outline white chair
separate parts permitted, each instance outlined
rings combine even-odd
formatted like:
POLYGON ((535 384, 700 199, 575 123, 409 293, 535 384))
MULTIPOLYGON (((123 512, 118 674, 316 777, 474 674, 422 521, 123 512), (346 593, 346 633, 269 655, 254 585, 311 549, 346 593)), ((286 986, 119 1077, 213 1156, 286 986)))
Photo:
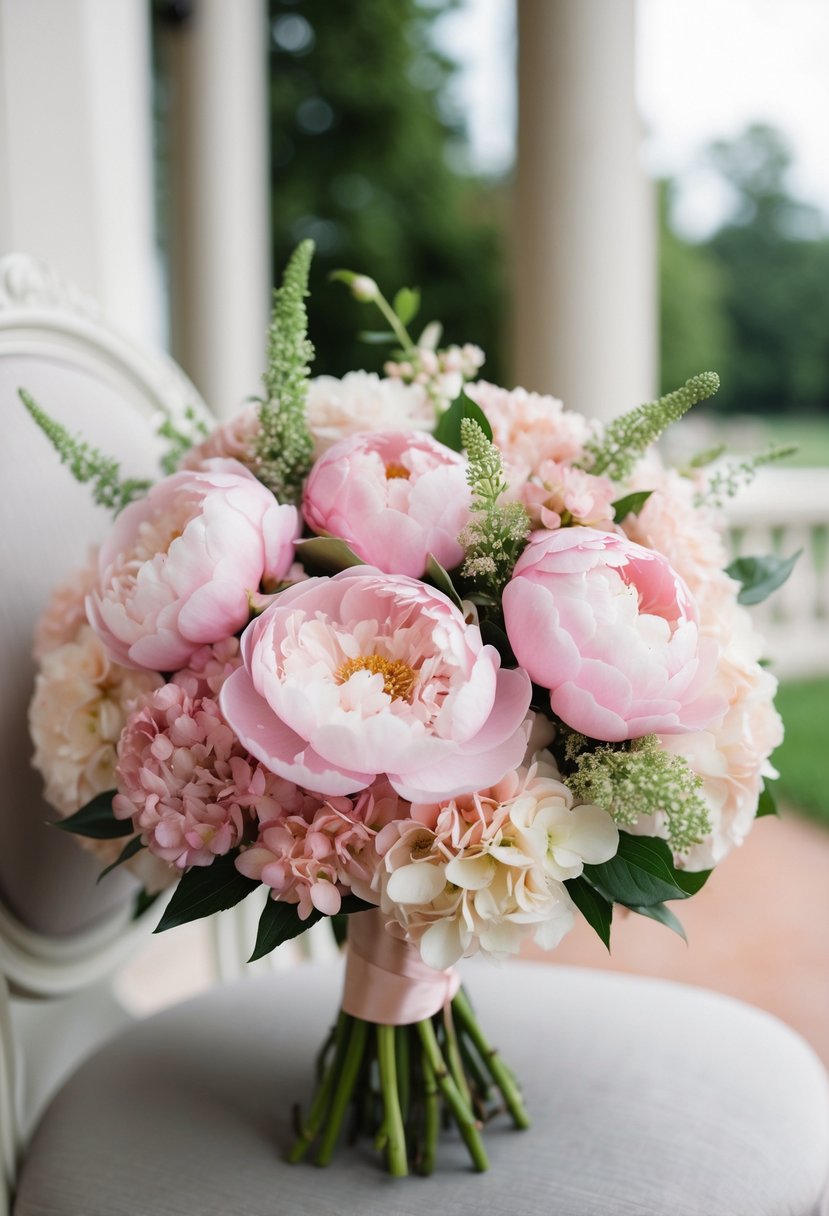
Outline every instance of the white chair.
MULTIPOLYGON (((290 1136, 290 1105, 308 1098, 314 1053, 336 1010, 340 963, 296 966, 288 975, 261 968, 249 982, 236 982, 128 1027, 105 982, 148 926, 129 923, 130 881, 126 875, 95 888, 95 867, 68 838, 42 826, 49 815, 29 767, 25 715, 32 675, 29 653, 32 625, 54 580, 82 560, 87 544, 108 522, 63 470, 16 400, 21 383, 50 411, 122 460, 130 472, 146 472, 154 460, 153 415, 198 403, 192 388, 166 360, 141 356, 112 334, 51 275, 22 258, 0 263, 0 398, 2 402, 3 586, 0 620, 4 679, 0 839, 0 1110, 4 1170, 16 1216, 395 1216, 440 1211, 552 1216, 817 1216, 829 1162, 829 1107, 825 1073, 807 1046, 792 1031, 763 1013, 718 995, 656 981, 533 964, 469 967, 471 991, 488 1027, 523 1079, 535 1124, 525 1134, 497 1127, 486 1135, 493 1169, 471 1177, 461 1147, 448 1140, 432 1178, 399 1182, 384 1176, 366 1147, 341 1154, 327 1171, 283 1164, 280 1151, 290 1136)), ((222 971, 237 974, 250 916, 243 910, 220 921, 222 971)))

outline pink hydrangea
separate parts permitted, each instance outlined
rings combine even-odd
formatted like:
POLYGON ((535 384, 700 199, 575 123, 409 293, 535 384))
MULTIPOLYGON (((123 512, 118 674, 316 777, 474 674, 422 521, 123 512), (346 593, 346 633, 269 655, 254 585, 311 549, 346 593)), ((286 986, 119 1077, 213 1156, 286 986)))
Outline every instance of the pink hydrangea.
POLYGON ((723 698, 709 687, 719 654, 716 642, 699 634, 697 607, 684 584, 664 557, 614 534, 582 527, 535 534, 520 558, 503 595, 505 623, 514 652, 533 680, 550 691, 552 711, 572 728, 592 738, 614 742, 651 733, 675 733, 702 729, 724 710, 723 698))
POLYGON ((303 505, 304 517, 313 531, 342 538, 366 562, 386 572, 421 577, 425 570, 430 553, 449 570, 461 562, 464 553, 456 537, 470 518, 470 490, 466 480, 466 463, 460 456, 425 434, 394 432, 357 435, 335 443, 315 465, 306 484, 303 505))
POLYGON ((192 699, 182 687, 170 682, 157 691, 146 706, 129 718, 118 745, 118 762, 115 775, 118 792, 112 804, 116 818, 131 818, 144 843, 158 856, 180 869, 208 864, 240 843, 248 820, 258 815, 272 817, 279 812, 284 797, 286 785, 255 761, 241 745, 220 714, 217 703, 209 698, 192 699))
POLYGON ((484 411, 492 427, 494 441, 503 455, 511 484, 519 484, 538 469, 544 461, 573 462, 583 457, 586 442, 598 432, 598 424, 590 422, 580 414, 565 410, 561 401, 552 397, 517 388, 510 391, 484 381, 477 381, 465 386, 464 390, 484 411))
POLYGON ((260 430, 258 405, 252 404, 242 410, 228 422, 218 426, 200 443, 196 445, 187 452, 181 461, 180 468, 186 470, 203 471, 210 460, 218 458, 235 460, 252 470, 257 462, 254 453, 256 439, 260 430))
POLYGON ((37 624, 35 631, 33 653, 36 660, 41 661, 51 651, 76 640, 82 627, 88 625, 85 603, 87 595, 96 587, 98 578, 98 560, 97 549, 92 549, 89 554, 86 566, 74 571, 54 588, 47 605, 37 624))
POLYGON ((235 862, 240 872, 272 889, 274 899, 298 905, 298 914, 303 921, 316 909, 326 915, 334 915, 340 911, 342 892, 350 888, 353 880, 362 880, 364 887, 373 877, 373 844, 375 833, 349 798, 330 798, 321 804, 317 795, 311 814, 294 813, 268 820, 261 825, 259 837, 253 846, 243 851, 235 862))
POLYGON ((600 527, 609 525, 613 521, 614 512, 612 504, 616 494, 612 483, 605 476, 595 476, 562 462, 547 460, 540 464, 536 473, 520 487, 518 497, 527 509, 532 524, 535 528, 556 529, 564 523, 600 527))
POLYGON ((278 504, 268 490, 237 461, 213 461, 201 472, 179 472, 154 485, 146 498, 131 504, 121 512, 100 551, 98 588, 86 599, 89 620, 116 659, 124 665, 170 672, 184 667, 202 645, 221 641, 239 630, 250 619, 249 597, 264 579, 279 581, 291 566, 300 519, 294 506, 278 504))
POLYGON ((188 666, 172 675, 172 682, 180 686, 193 699, 208 697, 215 699, 228 676, 242 664, 238 637, 232 636, 212 645, 200 647, 191 657, 188 666))
POLYGON ((523 759, 531 688, 525 671, 501 670, 497 650, 483 644, 480 633, 443 594, 416 580, 357 566, 330 579, 314 578, 286 590, 248 628, 242 638, 243 667, 229 676, 220 695, 223 713, 246 747, 274 772, 320 793, 339 795, 364 789, 384 772, 399 795, 410 800, 463 793, 498 779, 523 759))

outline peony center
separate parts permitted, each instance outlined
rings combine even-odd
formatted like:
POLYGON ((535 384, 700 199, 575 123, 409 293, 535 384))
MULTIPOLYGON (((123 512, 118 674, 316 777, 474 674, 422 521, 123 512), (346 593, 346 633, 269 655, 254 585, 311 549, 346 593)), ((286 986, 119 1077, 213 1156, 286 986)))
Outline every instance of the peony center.
POLYGON ((408 698, 417 677, 416 672, 401 659, 391 659, 375 654, 350 659, 341 664, 336 673, 337 683, 344 684, 356 673, 363 670, 382 675, 384 680, 384 692, 394 700, 408 698))
POLYGON ((398 479, 410 479, 410 470, 401 464, 396 462, 391 462, 385 465, 385 476, 387 480, 398 479))

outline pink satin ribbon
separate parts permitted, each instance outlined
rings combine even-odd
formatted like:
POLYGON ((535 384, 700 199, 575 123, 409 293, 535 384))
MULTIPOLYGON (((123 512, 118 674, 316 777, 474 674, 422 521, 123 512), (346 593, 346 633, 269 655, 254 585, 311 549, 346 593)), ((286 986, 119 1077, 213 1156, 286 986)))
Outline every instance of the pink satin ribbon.
POLYGON ((380 909, 351 914, 348 921, 348 943, 342 1008, 348 1014, 373 1023, 388 1025, 408 1025, 431 1017, 452 1000, 460 986, 460 978, 453 970, 437 971, 424 963, 416 946, 392 936, 385 928, 386 919, 380 909))

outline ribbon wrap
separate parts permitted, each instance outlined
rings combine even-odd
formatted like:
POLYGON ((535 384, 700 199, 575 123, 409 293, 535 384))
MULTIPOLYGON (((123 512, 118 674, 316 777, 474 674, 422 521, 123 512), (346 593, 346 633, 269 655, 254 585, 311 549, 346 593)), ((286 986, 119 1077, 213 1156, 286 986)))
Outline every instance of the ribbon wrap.
POLYGON ((451 1001, 460 987, 460 978, 454 970, 438 971, 424 963, 417 947, 390 934, 385 928, 386 918, 378 908, 368 911, 351 914, 348 918, 347 953, 342 1009, 346 1013, 362 1020, 382 1025, 408 1025, 431 1017, 451 1001))

